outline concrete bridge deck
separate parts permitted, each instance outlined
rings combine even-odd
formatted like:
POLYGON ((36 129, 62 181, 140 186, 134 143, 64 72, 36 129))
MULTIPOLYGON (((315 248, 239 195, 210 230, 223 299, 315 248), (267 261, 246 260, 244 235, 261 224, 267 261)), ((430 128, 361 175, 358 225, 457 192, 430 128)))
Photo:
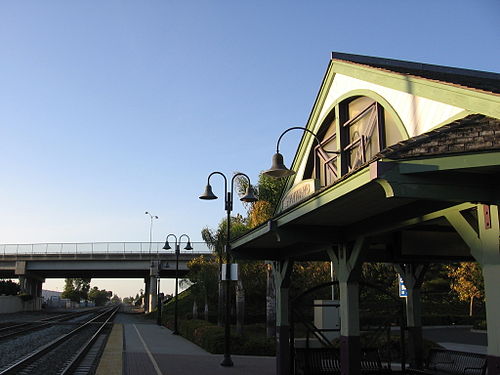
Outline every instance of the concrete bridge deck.
MULTIPOLYGON (((33 244, 0 244, 0 278, 11 278, 28 273, 39 278, 79 277, 120 278, 136 278, 149 277, 152 269, 162 277, 175 277, 176 255, 174 250, 162 250, 164 242, 100 242, 98 243, 55 243, 33 244)), ((200 255, 210 256, 210 251, 204 242, 194 242, 192 250, 180 249, 179 260, 179 270, 182 276, 187 270, 187 263, 192 259, 200 255)))
POLYGON ((190 260, 201 255, 212 256, 204 241, 191 243, 193 250, 180 249, 178 256, 174 250, 163 250, 164 242, 100 242, 98 243, 60 243, 16 244, 0 244, 0 278, 19 278, 22 292, 32 296, 37 303, 35 310, 41 308, 41 295, 42 285, 46 278, 143 278, 145 283, 145 307, 147 311, 153 311, 157 302, 158 278, 165 278, 184 277, 188 271, 187 265, 190 260))

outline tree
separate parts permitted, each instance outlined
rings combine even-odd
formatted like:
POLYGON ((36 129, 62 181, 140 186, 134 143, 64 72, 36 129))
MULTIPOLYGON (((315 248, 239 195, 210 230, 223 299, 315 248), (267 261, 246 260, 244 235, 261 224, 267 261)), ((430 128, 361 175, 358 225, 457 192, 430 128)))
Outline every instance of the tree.
MULTIPOLYGON (((253 187, 259 199, 258 201, 247 204, 248 218, 248 227, 253 228, 263 223, 272 217, 277 208, 281 194, 285 185, 286 179, 277 179, 260 173, 258 183, 253 187)), ((239 194, 243 194, 248 186, 248 181, 241 176, 236 179, 236 184, 239 194)))
POLYGON ((255 316, 265 315, 266 299, 266 278, 267 266, 264 262, 248 261, 239 260, 239 273, 240 273, 236 288, 237 294, 237 314, 239 311, 239 319, 237 319, 237 330, 241 335, 245 314, 252 314, 255 316))
POLYGON ((132 305, 134 302, 134 297, 132 296, 128 296, 130 297, 124 297, 123 299, 123 303, 126 304, 132 305))
POLYGON ((111 297, 111 302, 115 304, 118 304, 122 302, 121 298, 115 294, 114 294, 112 298, 111 297))
POLYGON ((20 291, 20 284, 16 283, 11 280, 0 280, 0 295, 4 294, 5 295, 17 295, 20 291))
POLYGON ((292 294, 297 295, 317 285, 331 281, 331 263, 329 262, 307 261, 309 262, 298 262, 293 264, 293 276, 291 286, 292 294))
POLYGON ((91 279, 89 278, 77 278, 72 280, 74 280, 75 289, 80 293, 80 298, 84 300, 88 300, 88 293, 90 289, 90 285, 91 279))
MULTIPOLYGON (((222 327, 223 323, 222 318, 224 314, 224 289, 221 280, 222 264, 226 262, 227 260, 225 249, 227 234, 227 220, 225 217, 219 224, 217 229, 215 230, 208 228, 204 228, 201 233, 203 239, 209 248, 213 253, 215 255, 218 266, 218 278, 219 282, 218 291, 218 325, 222 327)), ((231 238, 237 238, 247 231, 248 231, 248 227, 244 218, 240 215, 237 215, 231 218, 231 238)))
POLYGON ((254 202, 249 212, 249 227, 252 228, 256 227, 263 223, 272 218, 273 212, 274 211, 271 203, 267 201, 259 200, 260 201, 254 202))
MULTIPOLYGON (((246 309, 251 308, 257 313, 264 311, 266 298, 265 299, 267 274, 268 270, 266 264, 262 262, 249 262, 239 261, 239 279, 236 284, 236 305, 237 329, 241 333, 246 309)), ((231 239, 236 239, 252 228, 261 224, 271 218, 278 204, 280 195, 284 185, 285 181, 281 179, 273 179, 261 173, 258 184, 254 188, 260 197, 259 201, 246 205, 248 213, 247 219, 238 214, 231 218, 231 239)), ((218 305, 218 324, 222 327, 222 321, 225 296, 220 277, 223 263, 227 262, 225 248, 227 237, 227 220, 223 219, 219 224, 216 230, 208 228, 202 229, 202 237, 215 256, 218 266, 219 282, 218 305)), ((248 185, 248 180, 239 176, 236 180, 236 189, 239 194, 243 195, 248 185)), ((193 276, 192 281, 202 286, 203 282, 198 279, 203 273, 197 269, 197 276, 193 276)), ((270 291, 275 290, 270 287, 270 291)))
POLYGON ((271 264, 267 264, 266 275, 266 336, 270 338, 272 337, 276 337, 276 292, 274 280, 273 270, 271 264))
POLYGON ((82 300, 88 300, 88 293, 90 288, 90 284, 91 278, 66 278, 65 281, 65 286, 63 292, 61 296, 63 298, 67 298, 74 302, 79 302, 82 300))
POLYGON ((460 301, 469 301, 469 315, 473 316, 473 305, 475 299, 482 300, 484 297, 484 281, 482 275, 482 271, 479 264, 474 262, 463 262, 456 265, 447 265, 446 268, 448 276, 452 281, 451 286, 452 289, 457 295, 460 301))
POLYGON ((198 257, 191 260, 188 264, 189 271, 188 278, 192 284, 191 289, 195 299, 199 298, 204 301, 206 314, 208 313, 208 308, 209 302, 214 302, 213 299, 214 292, 217 288, 219 267, 215 259, 201 255, 198 257))
POLYGON ((104 306, 110 299, 113 294, 111 291, 106 291, 105 289, 99 290, 99 288, 95 286, 89 291, 88 296, 89 300, 93 301, 94 302, 96 306, 104 306))
POLYGON ((62 298, 70 299, 71 301, 76 302, 80 302, 80 298, 79 293, 76 292, 73 282, 73 280, 69 278, 65 279, 65 284, 64 289, 61 295, 62 298))
MULTIPOLYGON (((254 228, 262 224, 271 219, 278 206, 280 198, 287 179, 278 179, 268 176, 260 172, 258 183, 253 187, 259 197, 258 201, 247 204, 248 218, 248 228, 254 228)), ((271 266, 259 262, 260 272, 259 280, 266 280, 266 284, 262 287, 265 292, 266 308, 266 315, 267 337, 275 337, 276 309, 274 279, 271 266)), ((240 194, 244 193, 248 185, 248 181, 241 177, 237 179, 237 188, 240 194)), ((252 288, 244 287, 249 291, 261 292, 261 288, 252 288)), ((251 302, 254 298, 250 297, 251 302)), ((256 296, 257 300, 260 298, 256 296)))

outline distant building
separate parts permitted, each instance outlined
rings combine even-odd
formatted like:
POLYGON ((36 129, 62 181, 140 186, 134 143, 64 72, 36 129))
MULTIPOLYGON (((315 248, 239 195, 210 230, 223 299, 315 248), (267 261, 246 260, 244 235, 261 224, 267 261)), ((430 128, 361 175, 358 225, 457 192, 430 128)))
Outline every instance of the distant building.
POLYGON ((44 302, 46 302, 52 299, 52 297, 58 297, 58 299, 60 299, 62 294, 62 292, 56 291, 46 290, 42 290, 42 297, 44 300, 44 302))

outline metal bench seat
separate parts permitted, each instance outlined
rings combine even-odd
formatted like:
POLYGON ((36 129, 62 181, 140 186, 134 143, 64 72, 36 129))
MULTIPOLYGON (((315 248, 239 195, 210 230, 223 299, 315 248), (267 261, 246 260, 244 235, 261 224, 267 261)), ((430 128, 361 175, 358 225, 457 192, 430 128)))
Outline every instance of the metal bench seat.
MULTIPOLYGON (((338 349, 334 348, 295 348, 295 375, 336 375, 341 373, 341 367, 340 354, 338 349)), ((377 349, 363 349, 361 357, 361 372, 364 374, 386 374, 392 372, 383 366, 377 349)))
POLYGON ((431 349, 427 358, 424 369, 408 369, 407 373, 414 374, 460 375, 484 375, 486 372, 487 363, 486 356, 481 354, 456 351, 441 349, 431 349))

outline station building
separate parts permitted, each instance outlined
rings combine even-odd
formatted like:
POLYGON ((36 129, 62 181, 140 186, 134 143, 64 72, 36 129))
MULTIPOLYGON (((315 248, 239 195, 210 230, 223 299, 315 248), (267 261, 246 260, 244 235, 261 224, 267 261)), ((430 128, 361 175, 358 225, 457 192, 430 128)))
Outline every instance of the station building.
POLYGON ((278 348, 277 373, 283 375, 293 373, 290 330, 289 289, 292 265, 295 261, 314 260, 332 261, 338 279, 340 294, 340 349, 343 374, 360 374, 359 280, 362 262, 385 262, 395 264, 407 287, 406 316, 409 338, 410 359, 418 367, 422 362, 422 334, 420 288, 428 264, 475 260, 481 265, 485 284, 488 343, 488 374, 500 374, 500 263, 498 206, 500 202, 500 74, 380 58, 339 53, 333 53, 311 113, 291 167, 295 174, 289 177, 277 211, 272 219, 232 242, 232 250, 235 257, 272 261, 276 287, 278 348))

